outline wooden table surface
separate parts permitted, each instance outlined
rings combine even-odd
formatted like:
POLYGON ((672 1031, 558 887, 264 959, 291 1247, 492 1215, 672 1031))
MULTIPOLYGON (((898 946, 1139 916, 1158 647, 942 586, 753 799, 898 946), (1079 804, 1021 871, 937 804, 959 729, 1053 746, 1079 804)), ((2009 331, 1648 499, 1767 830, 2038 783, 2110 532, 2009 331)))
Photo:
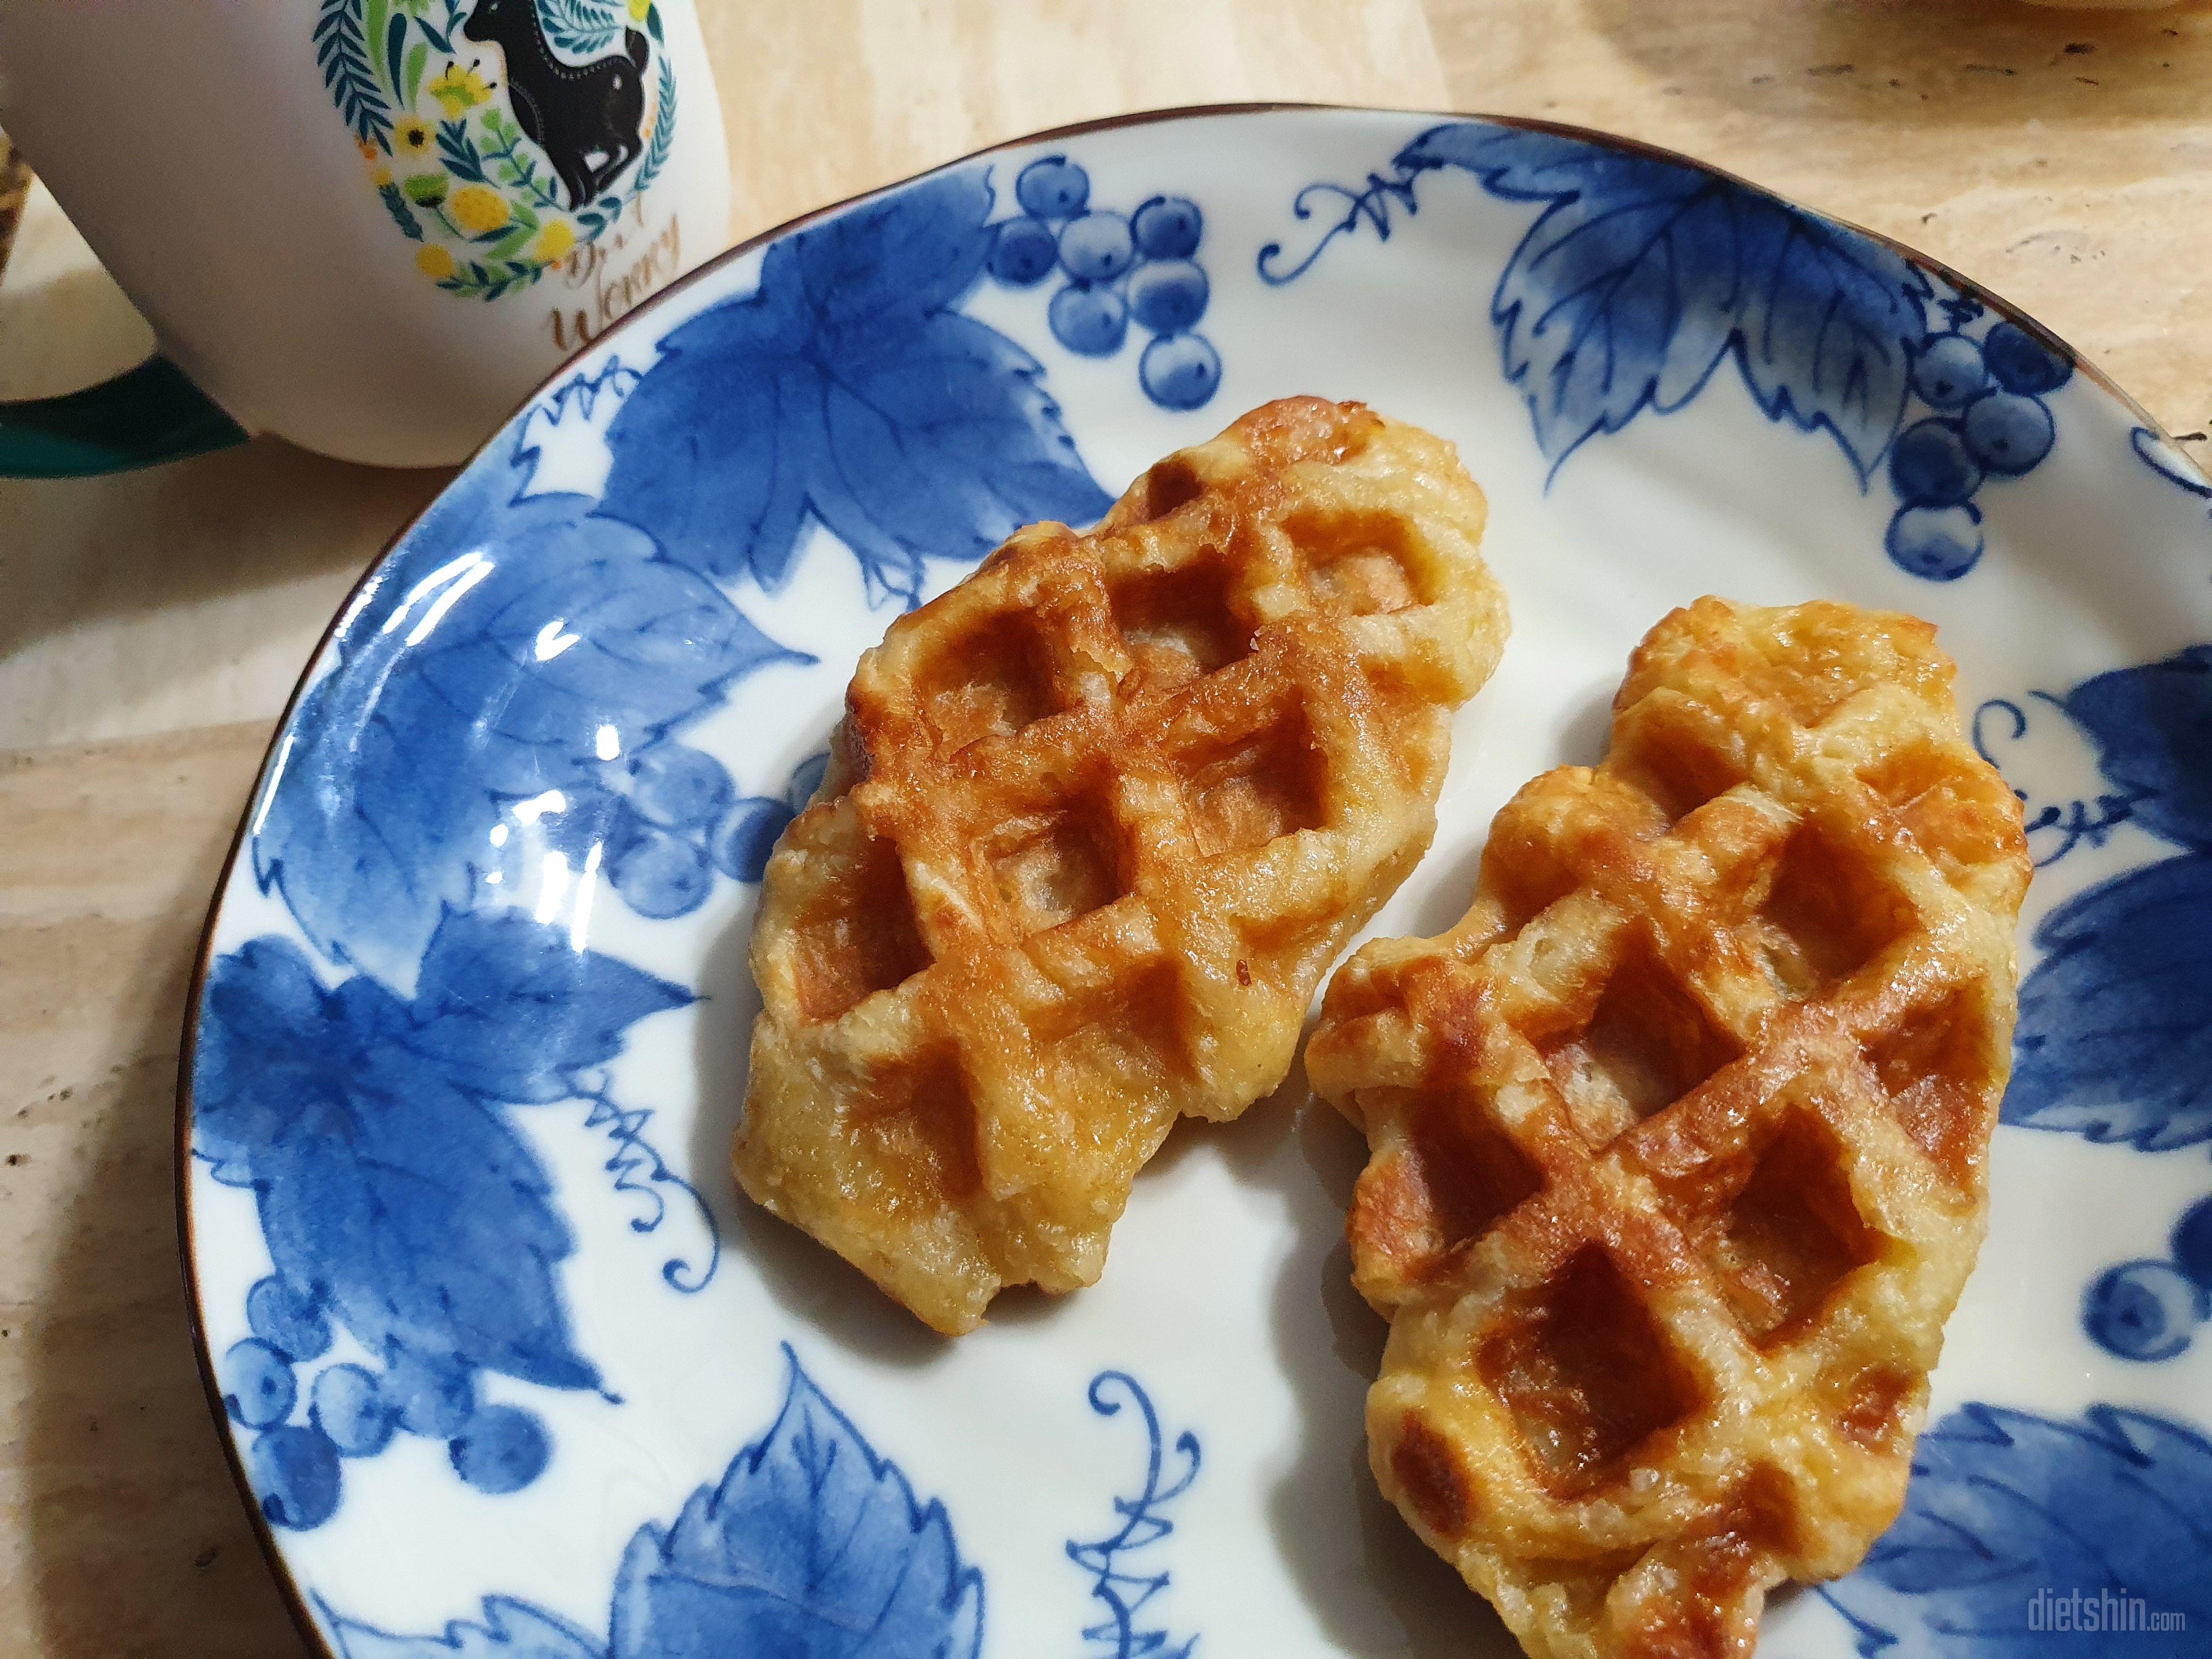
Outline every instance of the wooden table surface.
MULTIPOLYGON (((300 1652, 224 1470, 191 1360, 172 1214, 173 1086, 189 958, 212 884, 275 716, 320 630, 365 563, 445 475, 370 472, 264 442, 122 478, 0 485, 0 1652, 11 1656, 257 1655, 300 1652)), ((2212 321, 2202 301, 2212 257, 2212 0, 2146 12, 2064 11, 1981 0, 945 0, 929 8, 890 0, 700 0, 729 122, 738 235, 1024 131, 1145 107, 1243 100, 1308 100, 1535 115, 1604 127, 1683 150, 1926 250, 2027 307, 2112 374, 2186 443, 2212 425, 2212 321)), ((135 362, 151 337, 47 199, 35 195, 0 292, 0 398, 61 390, 135 362)))

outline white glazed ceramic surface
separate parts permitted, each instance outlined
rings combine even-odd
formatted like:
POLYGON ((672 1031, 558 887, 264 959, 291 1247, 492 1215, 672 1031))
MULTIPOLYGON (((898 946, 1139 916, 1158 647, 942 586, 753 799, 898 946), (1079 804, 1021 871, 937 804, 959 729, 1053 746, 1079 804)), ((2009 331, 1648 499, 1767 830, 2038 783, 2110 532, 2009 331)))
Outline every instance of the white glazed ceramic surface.
POLYGON ((1989 301, 1883 246, 1707 173, 1607 141, 1418 115, 1279 110, 1168 118, 1013 146, 848 207, 726 260, 605 337, 503 430, 352 601, 278 741, 218 911, 197 1024, 185 1200, 200 1319, 241 1467, 323 1642, 355 1659, 475 1656, 1507 1653, 1510 1639, 1375 1493, 1360 1414, 1385 1329, 1350 1289, 1341 1218, 1362 1144, 1292 1078, 1233 1126, 1182 1125, 1139 1182, 1098 1285, 1061 1299, 1010 1292, 975 1335, 938 1340, 820 1248, 738 1198, 726 1171, 756 1000, 745 959, 760 859, 814 776, 854 659, 905 604, 952 583, 1016 522, 1094 513, 1148 462, 1283 394, 1357 398, 1454 440, 1492 504, 1486 555, 1510 596, 1515 630, 1498 676, 1458 718, 1434 848, 1371 931, 1433 933, 1460 915, 1491 814, 1535 772, 1598 757, 1628 650, 1668 608, 1709 592, 1765 605, 1832 597, 1936 621, 1978 739, 2026 799, 2040 861, 2023 924, 2022 1067, 1994 1146, 1990 1241, 1951 1328, 1907 1513, 1852 1579, 1775 1598, 1762 1650, 1801 1655, 2105 1652, 2082 1621, 2142 1633, 2128 1652, 2197 1652, 2212 1637, 2201 1561, 2212 1529, 2211 1340, 2196 1340, 2212 1263, 2204 1156, 2212 845, 2212 552, 2204 486, 2124 401, 1989 301))
POLYGON ((0 120, 155 330, 161 349, 242 426, 347 459, 404 467, 459 461, 517 402, 580 345, 726 242, 729 166, 720 109, 693 1, 331 0, 279 6, 205 6, 185 0, 99 0, 94 4, 0 6, 0 120))

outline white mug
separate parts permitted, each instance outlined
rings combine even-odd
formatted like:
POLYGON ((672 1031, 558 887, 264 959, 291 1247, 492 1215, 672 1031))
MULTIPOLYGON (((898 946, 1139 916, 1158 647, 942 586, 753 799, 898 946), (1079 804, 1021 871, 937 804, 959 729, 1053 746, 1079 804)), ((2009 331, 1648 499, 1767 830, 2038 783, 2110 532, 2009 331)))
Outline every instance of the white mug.
POLYGON ((116 381, 59 399, 0 406, 0 472, 47 475, 143 464, 266 431, 333 457, 400 467, 460 460, 561 362, 648 295, 722 248, 727 232, 730 178, 720 112, 690 0, 0 0, 0 123, 155 329, 161 356, 116 381))

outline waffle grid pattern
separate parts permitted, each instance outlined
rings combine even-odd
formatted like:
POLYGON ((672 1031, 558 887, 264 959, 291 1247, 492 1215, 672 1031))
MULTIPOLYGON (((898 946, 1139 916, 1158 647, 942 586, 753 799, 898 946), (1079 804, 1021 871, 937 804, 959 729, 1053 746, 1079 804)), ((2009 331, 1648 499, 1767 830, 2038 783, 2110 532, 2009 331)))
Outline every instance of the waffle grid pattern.
POLYGON ((1479 557, 1484 502, 1444 443, 1354 406, 1299 398, 1255 410, 1218 439, 1154 466, 1087 537, 1052 524, 1022 531, 963 584, 894 625, 856 672, 830 776, 770 860, 752 951, 763 1000, 734 1168, 750 1195, 828 1243, 940 1331, 971 1329, 1003 1284, 1064 1291, 1095 1281, 1135 1174, 1179 1115, 1230 1119, 1281 1082, 1321 975, 1427 848, 1448 748, 1448 714, 1489 676, 1505 635, 1503 600, 1479 557))
POLYGON ((1364 1127, 1371 1148, 1348 1221, 1358 1288, 1394 1324, 1368 1415, 1376 1478, 1422 1536, 1492 1601, 1531 1653, 1546 1656, 1750 1655, 1766 1588, 1848 1571, 1899 1509, 1942 1328, 1977 1253, 1986 1216, 1984 1151, 2007 1073, 2016 977, 2012 933, 2029 872, 2016 798, 1960 738, 1946 659, 1926 623, 1824 603, 1765 611, 1707 599, 1662 621, 1632 659, 1605 763, 1539 777, 1498 815, 1471 911, 1442 939, 1371 943, 1336 976, 1307 1060, 1314 1086, 1364 1127))

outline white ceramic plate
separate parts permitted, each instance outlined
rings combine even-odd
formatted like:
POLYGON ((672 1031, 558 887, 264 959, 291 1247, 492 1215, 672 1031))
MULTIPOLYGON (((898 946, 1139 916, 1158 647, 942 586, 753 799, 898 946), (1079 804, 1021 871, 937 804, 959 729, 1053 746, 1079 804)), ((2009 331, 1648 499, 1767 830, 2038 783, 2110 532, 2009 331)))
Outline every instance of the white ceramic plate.
POLYGON ((2202 1143, 2212 1132, 2212 603, 2205 483, 2123 398, 1990 296, 1893 248, 1689 164, 1597 136, 1403 113, 1247 109, 1140 120, 1010 146, 817 217, 732 254, 610 331, 501 432, 363 583, 317 659, 273 751, 210 930, 185 1109, 186 1234, 205 1350, 238 1462, 305 1621, 349 1659, 477 1656, 1423 1654, 1510 1650, 1500 1626, 1379 1499, 1364 1468, 1360 1405, 1384 1332, 1349 1288, 1340 1217, 1361 1146, 1293 1079, 1232 1127, 1182 1126, 1139 1182, 1099 1285, 1060 1300, 1010 1293, 977 1334, 941 1341, 814 1244, 738 1199, 725 1172, 755 1001, 744 953, 761 860, 816 772, 856 654, 1022 521, 1092 516, 1146 463, 1285 393, 1357 398, 1454 439, 1491 500, 1490 558, 1516 617, 1504 667, 1458 720, 1437 844, 1375 930, 1434 932, 1460 913, 1490 815, 1530 775, 1602 752, 1607 701, 1632 645, 1667 609, 1709 591, 1763 604, 1833 596, 1936 621, 1981 744, 2026 799, 2041 867, 2028 903, 2021 1066, 1995 1146, 1993 1232, 1951 1331, 1906 1514, 1854 1577, 1775 1601, 1769 1653, 2014 1654, 2212 1650, 2212 1443, 2204 1437, 2212 1222, 2202 1143))

